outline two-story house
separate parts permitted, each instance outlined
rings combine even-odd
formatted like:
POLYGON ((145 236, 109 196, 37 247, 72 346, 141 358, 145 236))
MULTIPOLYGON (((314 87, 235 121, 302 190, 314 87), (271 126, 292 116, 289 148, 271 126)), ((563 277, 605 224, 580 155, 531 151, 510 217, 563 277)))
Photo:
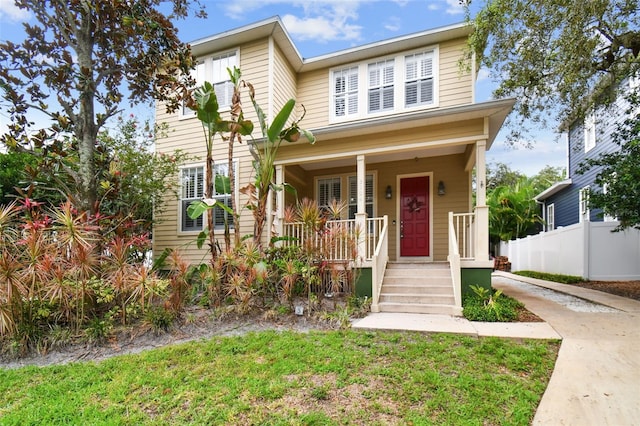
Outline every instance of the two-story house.
MULTIPOLYGON (((513 99, 475 103, 476 63, 460 65, 472 27, 464 24, 451 25, 307 59, 300 55, 278 17, 191 42, 197 62, 195 76, 199 83, 206 80, 214 83, 221 106, 229 106, 231 85, 225 68, 239 66, 243 79, 254 84, 258 102, 271 120, 288 99, 293 99, 307 111, 301 126, 312 131, 318 140, 313 146, 305 141, 281 145, 276 160, 276 183, 289 183, 295 187, 299 198, 308 197, 325 206, 333 198, 349 203, 342 219, 354 221, 362 232, 358 246, 361 288, 373 297, 372 310, 425 311, 424 307, 403 307, 385 295, 384 279, 389 280, 388 259, 396 268, 443 265, 448 284, 455 292, 443 312, 460 312, 461 282, 489 285, 492 265, 488 251, 488 213, 485 201, 485 155, 514 103, 513 99), (472 169, 476 168, 477 184, 472 186, 472 169), (476 192, 476 207, 472 203, 473 187, 476 192)), ((171 201, 154 231, 154 254, 168 248, 179 248, 193 262, 201 262, 205 254, 192 243, 204 222, 187 218, 186 205, 202 197, 205 147, 200 123, 189 110, 167 115, 162 105, 158 105, 155 120, 169 124, 169 136, 157 141, 157 151, 165 152, 182 148, 199 159, 183 168, 179 178, 182 186, 180 199, 171 201)), ((253 157, 248 145, 260 143, 260 132, 254 131, 255 141, 236 146, 233 162, 238 188, 250 181, 253 157)), ((279 191, 274 197, 275 211, 268 220, 269 228, 284 236, 283 211, 292 200, 279 191)), ((228 171, 226 143, 219 142, 213 150, 218 174, 228 171)), ((253 234, 253 217, 245 209, 240 216, 240 234, 253 234)), ((236 198, 238 207, 247 204, 243 194, 219 194, 220 199, 236 198)), ((430 273, 416 268, 406 274, 416 278, 430 273)), ((220 209, 215 218, 216 226, 222 226, 224 212, 220 209)), ((419 302, 416 291, 408 290, 409 298, 419 302)), ((251 102, 243 98, 246 112, 251 102)))
POLYGON ((563 136, 567 149, 567 179, 553 185, 536 196, 535 200, 543 206, 544 230, 548 231, 587 221, 615 221, 616 219, 605 215, 598 209, 591 209, 588 202, 588 195, 590 190, 603 190, 595 186, 595 178, 601 172, 601 167, 593 167, 582 173, 577 173, 584 162, 589 159, 595 159, 604 154, 618 151, 620 147, 614 141, 614 135, 620 123, 627 117, 628 103, 626 99, 626 93, 638 89, 640 80, 636 78, 628 78, 621 83, 620 94, 612 105, 605 106, 597 106, 588 112, 584 118, 567 123, 562 126, 563 136))

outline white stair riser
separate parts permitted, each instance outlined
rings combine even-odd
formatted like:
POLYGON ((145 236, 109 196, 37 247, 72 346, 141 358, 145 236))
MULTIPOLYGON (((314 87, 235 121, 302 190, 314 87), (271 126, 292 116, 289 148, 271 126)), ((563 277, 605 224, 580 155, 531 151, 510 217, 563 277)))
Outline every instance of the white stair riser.
POLYGON ((452 305, 456 302, 452 295, 429 295, 407 294, 380 294, 380 302, 402 303, 415 304, 438 305, 452 305))
POLYGON ((402 304, 383 302, 378 305, 381 312, 413 313, 431 314, 450 315, 454 315, 457 311, 454 306, 443 305, 411 304, 402 304))
POLYGON ((416 286, 400 284, 388 284, 386 283, 382 285, 381 293, 398 293, 405 294, 409 293, 422 294, 440 294, 453 295, 453 289, 451 284, 447 285, 420 286, 416 286))

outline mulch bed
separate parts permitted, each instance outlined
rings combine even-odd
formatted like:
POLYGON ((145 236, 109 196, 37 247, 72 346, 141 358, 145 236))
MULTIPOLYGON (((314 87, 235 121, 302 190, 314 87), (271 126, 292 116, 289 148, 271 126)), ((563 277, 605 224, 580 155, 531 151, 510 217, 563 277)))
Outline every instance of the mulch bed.
POLYGON ((581 287, 600 291, 640 301, 640 281, 588 281, 572 284, 581 287))

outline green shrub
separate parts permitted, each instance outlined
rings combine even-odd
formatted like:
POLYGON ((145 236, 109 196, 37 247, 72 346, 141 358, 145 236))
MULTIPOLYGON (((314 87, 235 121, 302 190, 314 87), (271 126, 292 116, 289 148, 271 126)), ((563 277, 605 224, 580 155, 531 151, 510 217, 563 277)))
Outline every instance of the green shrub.
POLYGON ((175 312, 164 308, 163 306, 152 306, 145 312, 145 322, 150 325, 156 334, 160 334, 169 330, 174 321, 176 317, 175 312))
POLYGON ((89 321, 86 329, 85 330, 85 335, 89 343, 93 343, 95 344, 103 342, 108 336, 112 328, 112 323, 110 319, 93 318, 89 321))
POLYGON ((492 290, 490 291, 483 287, 471 285, 470 287, 473 291, 475 295, 466 297, 463 304, 463 314, 465 318, 472 321, 495 322, 508 322, 516 320, 518 315, 518 309, 523 307, 522 303, 503 294, 501 290, 492 290))
POLYGON ((588 280, 578 276, 565 275, 561 274, 556 274, 540 272, 524 270, 520 271, 513 272, 514 274, 527 277, 546 280, 555 282, 559 283, 570 284, 588 281, 588 280))

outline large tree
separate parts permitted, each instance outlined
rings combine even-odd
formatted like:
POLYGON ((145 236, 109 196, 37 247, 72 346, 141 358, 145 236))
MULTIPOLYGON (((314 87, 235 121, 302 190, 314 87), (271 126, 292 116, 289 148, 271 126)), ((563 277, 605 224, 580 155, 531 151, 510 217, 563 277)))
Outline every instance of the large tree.
POLYGON ((0 136, 0 140, 10 149, 39 151, 42 147, 66 134, 74 138, 79 161, 78 171, 68 170, 76 183, 74 193, 68 194, 83 211, 96 211, 97 185, 94 159, 98 134, 108 120, 120 111, 123 100, 127 98, 134 104, 154 99, 166 102, 169 112, 178 107, 187 87, 192 60, 189 47, 178 39, 172 20, 186 17, 194 0, 173 0, 166 2, 159 0, 114 0, 104 1, 82 0, 15 0, 16 5, 32 14, 35 23, 24 23, 27 39, 18 44, 8 41, 0 41, 0 87, 11 118, 10 133, 0 136), (42 111, 52 119, 52 126, 34 133, 26 113, 31 109, 42 111), (163 13, 160 3, 169 3, 168 13, 163 13))
POLYGON ((470 39, 470 54, 475 53, 478 64, 487 67, 499 85, 493 94, 497 97, 515 97, 517 101, 515 106, 516 116, 510 118, 510 141, 515 142, 526 136, 521 130, 542 124, 558 124, 564 121, 582 117, 594 102, 606 102, 614 99, 614 90, 624 77, 637 72, 640 67, 640 19, 638 0, 587 0, 580 2, 556 0, 461 0, 466 4, 469 15, 479 6, 480 10, 472 19, 475 30, 470 39))

